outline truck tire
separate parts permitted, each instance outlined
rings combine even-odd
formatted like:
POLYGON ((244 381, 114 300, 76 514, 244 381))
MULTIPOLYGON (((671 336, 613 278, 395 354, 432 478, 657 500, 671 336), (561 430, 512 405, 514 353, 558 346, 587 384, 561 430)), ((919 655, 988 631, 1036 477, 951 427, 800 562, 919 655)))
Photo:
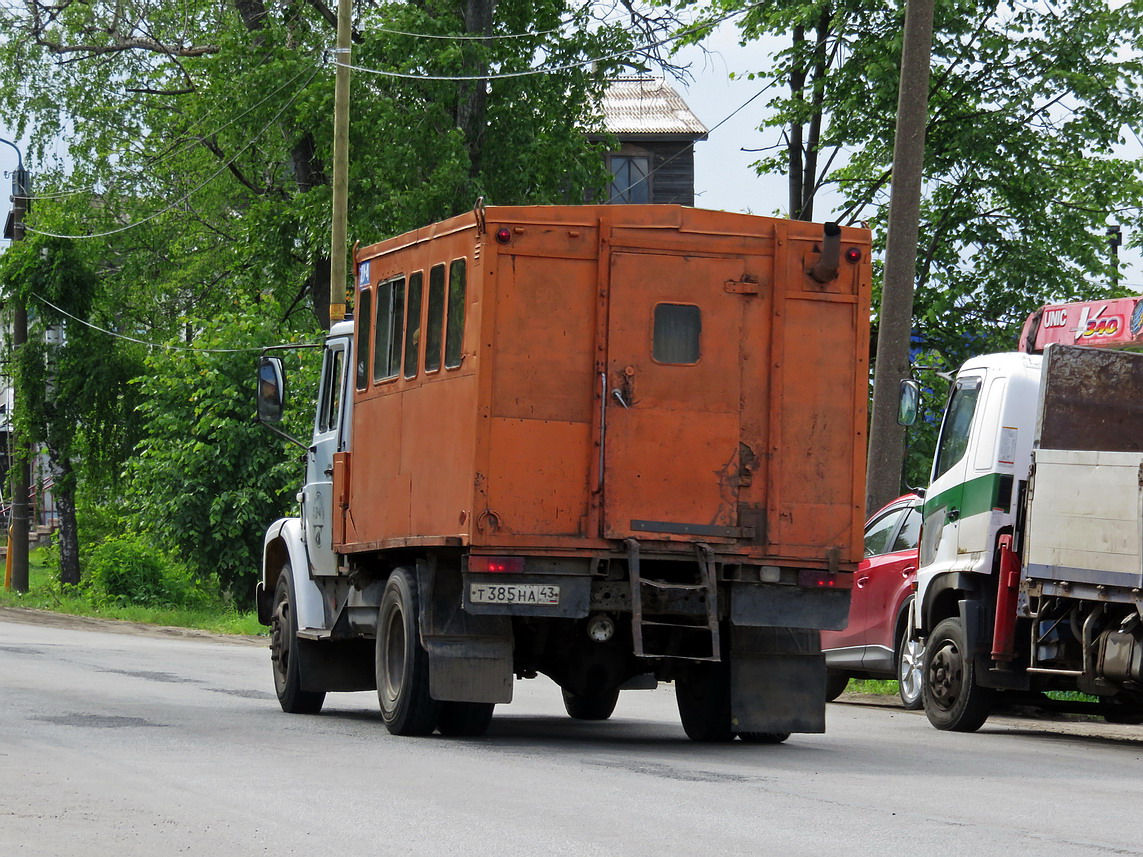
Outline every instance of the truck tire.
POLYGON ((924 707, 923 690, 925 644, 911 634, 910 628, 906 625, 898 645, 896 657, 896 669, 899 686, 899 697, 905 710, 919 710, 924 707))
POLYGON ((597 721, 607 720, 613 714, 619 695, 619 688, 613 688, 602 692, 582 694, 577 694, 567 690, 562 691, 563 700, 566 712, 571 717, 578 720, 597 721))
POLYGON ((937 729, 960 732, 972 732, 980 728, 990 715, 996 692, 992 689, 979 686, 976 682, 974 661, 968 648, 960 618, 949 618, 939 623, 928 638, 924 660, 923 703, 929 721, 937 729))
POLYGON ((487 731, 491 721, 495 705, 494 703, 485 703, 446 701, 436 703, 438 709, 437 728, 442 735, 450 737, 479 737, 487 731))
POLYGON ((790 733, 786 732, 744 732, 739 734, 739 739, 745 743, 758 744, 780 744, 789 738, 790 733))
POLYGON ((827 671, 826 682, 826 702, 831 702, 837 699, 846 689, 850 680, 850 676, 848 674, 831 671, 827 671))
POLYGON ((724 663, 700 663, 694 664, 676 679, 676 699, 684 731, 691 740, 706 743, 718 743, 731 741, 735 736, 731 722, 730 688, 729 671, 724 663))
POLYGON ((389 577, 381 599, 377 628, 375 659, 378 697, 383 721, 391 734, 406 736, 430 735, 437 727, 438 705, 429 694, 429 671, 428 656, 420 641, 417 585, 412 573, 405 568, 397 568, 389 577))
POLYGON ((271 620, 271 655, 276 695, 283 711, 290 713, 316 714, 321 711, 326 693, 302 690, 295 607, 296 601, 293 590, 291 566, 287 563, 281 570, 275 590, 271 620))

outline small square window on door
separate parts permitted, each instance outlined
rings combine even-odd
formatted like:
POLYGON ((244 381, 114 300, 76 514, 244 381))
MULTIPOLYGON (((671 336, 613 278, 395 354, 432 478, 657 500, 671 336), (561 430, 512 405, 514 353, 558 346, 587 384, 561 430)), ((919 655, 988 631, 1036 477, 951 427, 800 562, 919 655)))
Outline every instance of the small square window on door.
POLYGON ((686 304, 660 303, 654 306, 652 349, 652 357, 657 363, 690 365, 698 363, 701 353, 701 311, 698 306, 686 304))

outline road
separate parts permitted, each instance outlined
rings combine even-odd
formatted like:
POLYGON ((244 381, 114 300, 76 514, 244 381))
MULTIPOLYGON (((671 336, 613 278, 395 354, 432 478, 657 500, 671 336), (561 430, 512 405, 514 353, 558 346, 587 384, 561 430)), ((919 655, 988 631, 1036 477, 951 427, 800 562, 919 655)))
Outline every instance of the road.
POLYGON ((373 694, 333 694, 321 716, 285 715, 276 704, 265 642, 155 632, 129 633, 29 622, 18 611, 0 610, 0 856, 9 857, 219 855, 546 855, 782 855, 1034 855, 1038 857, 1143 854, 1143 728, 997 718, 975 735, 940 734, 920 715, 855 699, 829 705, 826 735, 796 735, 781 746, 693 744, 681 732, 671 688, 626 692, 609 723, 580 723, 565 717, 557 688, 544 679, 517 683, 515 702, 499 708, 488 735, 479 739, 395 738, 382 727, 373 694))

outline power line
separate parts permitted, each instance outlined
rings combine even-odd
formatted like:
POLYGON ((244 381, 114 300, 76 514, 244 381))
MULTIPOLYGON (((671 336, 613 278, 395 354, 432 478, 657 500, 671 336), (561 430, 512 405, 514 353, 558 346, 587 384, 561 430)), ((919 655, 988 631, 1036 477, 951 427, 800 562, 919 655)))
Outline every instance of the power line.
POLYGON ((265 346, 257 346, 242 348, 223 349, 219 348, 202 348, 164 343, 158 343, 144 340, 106 329, 91 322, 78 317, 54 304, 33 291, 32 296, 57 312, 89 328, 115 338, 146 346, 150 348, 159 348, 176 351, 220 354, 225 353, 240 353, 259 352, 263 350, 265 346))
MULTIPOLYGON (((235 163, 240 155, 253 145, 280 117, 297 98, 317 73, 316 68, 297 91, 285 103, 271 119, 255 136, 251 138, 214 172, 198 185, 166 207, 142 219, 115 229, 89 234, 61 234, 26 226, 26 230, 43 236, 70 239, 85 239, 105 237, 123 232, 151 221, 173 210, 215 179, 219 175, 235 163)), ((301 76, 301 73, 293 79, 301 76)))
POLYGON ((433 81, 463 81, 507 79, 554 73, 581 68, 609 60, 622 58, 680 40, 686 36, 718 25, 730 19, 744 14, 763 4, 764 0, 712 20, 691 26, 662 39, 621 51, 562 65, 533 68, 525 71, 466 75, 433 75, 375 69, 339 61, 337 49, 331 49, 327 52, 335 57, 332 64, 355 71, 392 78, 433 81))

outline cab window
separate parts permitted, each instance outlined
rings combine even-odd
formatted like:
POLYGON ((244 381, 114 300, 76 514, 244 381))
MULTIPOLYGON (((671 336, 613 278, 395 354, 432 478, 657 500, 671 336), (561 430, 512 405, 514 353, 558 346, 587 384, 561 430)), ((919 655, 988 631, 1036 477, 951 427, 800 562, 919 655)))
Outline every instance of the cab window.
POLYGON ((970 433, 980 393, 981 378, 959 378, 952 391, 941 432, 932 478, 934 481, 963 459, 968 447, 970 433))
POLYGON ((890 552, 895 552, 916 549, 919 542, 922 520, 922 515, 918 507, 910 507, 907 511, 900 530, 894 540, 890 552))

